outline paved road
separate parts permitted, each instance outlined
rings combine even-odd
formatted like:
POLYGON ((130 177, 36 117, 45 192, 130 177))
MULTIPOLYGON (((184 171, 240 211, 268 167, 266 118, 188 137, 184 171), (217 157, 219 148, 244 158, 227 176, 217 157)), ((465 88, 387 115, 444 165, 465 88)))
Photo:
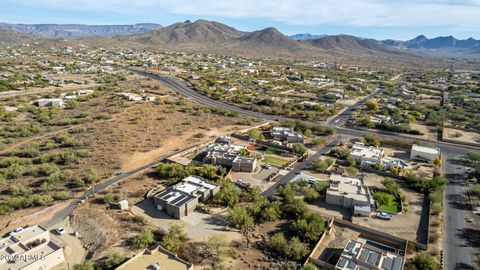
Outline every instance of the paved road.
POLYGON ((348 120, 353 113, 355 111, 360 108, 364 106, 365 102, 370 99, 374 96, 382 91, 382 89, 380 88, 376 88, 376 90, 370 94, 364 97, 363 98, 352 105, 347 107, 344 111, 336 116, 328 122, 328 124, 336 126, 340 126, 348 120))
POLYGON ((465 177, 461 177, 464 170, 463 166, 458 161, 462 156, 457 154, 444 153, 444 170, 449 181, 445 191, 444 202, 445 214, 444 227, 445 231, 444 248, 444 259, 445 257, 444 269, 476 269, 472 264, 471 255, 471 247, 468 246, 468 242, 465 237, 464 233, 466 232, 465 215, 467 211, 470 211, 465 194, 462 187, 465 182, 465 177))

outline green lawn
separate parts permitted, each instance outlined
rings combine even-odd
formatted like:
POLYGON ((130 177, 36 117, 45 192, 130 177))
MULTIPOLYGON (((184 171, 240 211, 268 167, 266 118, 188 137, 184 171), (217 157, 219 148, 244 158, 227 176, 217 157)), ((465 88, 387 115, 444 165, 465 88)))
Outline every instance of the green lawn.
POLYGON ((268 164, 280 166, 282 167, 287 165, 288 163, 287 161, 271 156, 265 156, 262 161, 263 163, 267 163, 268 164))
POLYGON ((374 194, 374 198, 376 202, 377 202, 378 209, 383 211, 392 212, 396 213, 399 212, 398 205, 398 203, 394 195, 384 192, 377 192, 374 194), (387 198, 386 203, 381 201, 377 199, 375 199, 376 197, 377 196, 381 196, 385 198, 387 198))
POLYGON ((262 146, 262 147, 256 149, 256 151, 262 152, 268 155, 278 155, 282 154, 282 151, 278 149, 271 147, 266 146, 262 146))

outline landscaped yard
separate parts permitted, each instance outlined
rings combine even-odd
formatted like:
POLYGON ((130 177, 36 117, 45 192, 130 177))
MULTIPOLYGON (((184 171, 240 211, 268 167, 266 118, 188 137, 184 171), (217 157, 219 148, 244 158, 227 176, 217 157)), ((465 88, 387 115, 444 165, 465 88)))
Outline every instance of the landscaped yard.
POLYGON ((379 210, 391 212, 395 213, 399 212, 398 205, 398 203, 394 195, 391 194, 386 192, 376 192, 373 196, 377 204, 379 210))
POLYGON ((264 163, 265 163, 282 167, 287 165, 288 163, 289 162, 282 159, 271 156, 265 156, 262 161, 264 163))

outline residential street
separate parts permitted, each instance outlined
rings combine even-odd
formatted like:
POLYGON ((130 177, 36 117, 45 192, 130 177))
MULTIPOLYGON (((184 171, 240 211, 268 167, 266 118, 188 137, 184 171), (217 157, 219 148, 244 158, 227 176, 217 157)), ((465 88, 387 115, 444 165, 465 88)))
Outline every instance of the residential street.
POLYGON ((465 213, 471 210, 466 197, 462 186, 465 182, 465 178, 461 175, 464 169, 458 161, 461 157, 460 155, 444 153, 444 170, 449 182, 445 190, 444 200, 445 218, 444 222, 445 230, 445 244, 444 255, 445 265, 444 269, 475 269, 472 263, 471 249, 468 245, 465 222, 465 213))

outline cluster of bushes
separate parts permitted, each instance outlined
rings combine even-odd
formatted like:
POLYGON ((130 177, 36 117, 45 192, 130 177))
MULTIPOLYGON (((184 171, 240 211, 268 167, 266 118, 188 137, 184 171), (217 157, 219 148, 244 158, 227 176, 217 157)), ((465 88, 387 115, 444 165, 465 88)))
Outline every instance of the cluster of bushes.
POLYGON ((295 236, 288 240, 286 239, 284 234, 280 232, 273 235, 268 242, 268 246, 273 250, 280 254, 281 254, 290 259, 297 261, 299 261, 305 257, 309 254, 309 248, 306 244, 301 242, 299 238, 295 236))
POLYGON ((322 159, 324 160, 319 159, 310 164, 311 169, 312 169, 318 172, 323 173, 327 171, 335 162, 335 160, 331 158, 325 158, 327 159, 322 159))
MULTIPOLYGON (((277 200, 271 201, 261 196, 261 192, 258 188, 254 188, 244 195, 245 200, 251 202, 247 207, 235 206, 229 210, 229 220, 231 225, 246 234, 256 222, 272 221, 282 218, 290 219, 291 240, 287 240, 282 233, 272 236, 268 244, 271 249, 293 260, 299 261, 309 254, 309 244, 316 243, 323 233, 325 229, 325 222, 319 214, 311 211, 302 199, 295 198, 296 191, 292 183, 279 188, 279 194, 282 200, 277 200)), ((317 187, 309 188, 317 194, 326 187, 320 185, 317 187)), ((304 191, 307 187, 298 188, 304 191)))
POLYGON ((294 129, 294 130, 303 134, 307 136, 308 134, 321 135, 334 135, 335 133, 335 129, 321 125, 317 125, 310 123, 299 121, 286 121, 281 123, 281 126, 289 127, 294 129))
POLYGON ((430 193, 434 192, 438 190, 443 190, 444 187, 448 182, 446 178, 442 176, 436 176, 431 179, 428 179, 420 177, 419 176, 412 173, 408 173, 405 178, 405 180, 412 188, 426 193, 430 193))
POLYGON ((412 128, 406 124, 393 124, 381 123, 375 125, 375 128, 393 132, 400 133, 405 133, 415 135, 423 135, 424 133, 418 130, 412 128))
POLYGON ((0 129, 0 136, 4 138, 24 138, 32 136, 32 135, 40 133, 43 129, 42 126, 35 123, 32 123, 20 126, 14 125, 3 125, 0 129))
POLYGON ((214 166, 209 164, 202 165, 204 166, 198 168, 192 165, 185 166, 178 164, 172 164, 160 163, 157 167, 157 175, 162 178, 169 179, 173 180, 173 181, 182 179, 187 177, 191 175, 197 175, 207 179, 214 179, 224 176, 227 172, 226 168, 214 166))

